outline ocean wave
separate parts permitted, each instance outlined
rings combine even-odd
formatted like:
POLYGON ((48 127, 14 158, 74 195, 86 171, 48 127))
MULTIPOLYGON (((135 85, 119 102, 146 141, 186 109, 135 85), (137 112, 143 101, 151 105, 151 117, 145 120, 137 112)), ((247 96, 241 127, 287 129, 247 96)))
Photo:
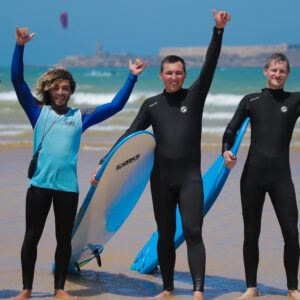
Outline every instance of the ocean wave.
MULTIPOLYGON (((83 104, 94 105, 101 105, 110 102, 115 97, 116 93, 107 93, 103 94, 95 93, 86 93, 78 92, 80 93, 75 93, 72 97, 74 103, 79 105, 83 104)), ((136 102, 142 98, 146 98, 150 96, 149 92, 136 92, 131 94, 129 99, 129 103, 133 103, 136 102)))
POLYGON ((202 127, 202 133, 205 134, 223 134, 225 130, 226 127, 224 126, 214 126, 210 127, 206 126, 208 127, 202 127))
MULTIPOLYGON (((204 111, 203 115, 203 119, 206 120, 230 120, 233 116, 234 112, 208 112, 204 111)), ((134 120, 133 119, 138 112, 139 111, 139 107, 125 107, 123 111, 119 113, 120 114, 116 117, 119 118, 125 114, 130 114, 130 120, 134 120)))
MULTIPOLYGON (((90 93, 78 92, 71 96, 73 101, 76 104, 99 105, 104 104, 110 102, 116 95, 116 93, 90 93)), ((17 102, 18 100, 15 92, 13 91, 7 91, 5 92, 0 92, 0 101, 17 102)), ((129 99, 129 103, 133 103, 136 102, 142 98, 147 98, 151 96, 152 94, 148 92, 136 92, 131 94, 129 99)))
POLYGON ((32 129, 31 125, 27 124, 12 124, 10 123, 6 124, 0 123, 0 130, 6 129, 5 130, 9 129, 22 130, 32 130, 32 129))
POLYGON ((205 104, 211 106, 232 106, 236 107, 238 105, 240 101, 243 97, 243 95, 225 94, 208 94, 205 104))
POLYGON ((204 112, 203 115, 203 119, 210 120, 230 120, 232 118, 233 114, 234 113, 228 112, 211 112, 213 113, 204 112))
MULTIPOLYGON (((78 92, 73 95, 72 98, 75 104, 100 105, 109 102, 114 98, 116 94, 114 93, 98 94, 100 93, 86 93, 78 92)), ((209 106, 229 106, 236 107, 240 101, 243 97, 242 95, 224 94, 210 94, 207 96, 206 105, 209 106)), ((133 92, 130 97, 129 103, 135 103, 141 99, 145 99, 150 97, 156 94, 156 92, 142 91, 137 92, 133 92)))
POLYGON ((28 132, 29 130, 30 132, 32 131, 32 127, 30 125, 26 124, 0 124, 0 136, 2 137, 6 137, 19 136, 24 134, 28 132))
POLYGON ((13 91, 7 91, 5 92, 0 92, 0 101, 14 101, 14 102, 18 101, 17 98, 16 93, 13 91))
POLYGON ((24 133, 24 131, 18 130, 8 130, 4 131, 0 131, 0 136, 15 136, 20 135, 24 133))
POLYGON ((84 74, 85 77, 110 77, 114 74, 111 72, 101 72, 96 70, 92 70, 89 72, 84 74))
POLYGON ((109 131, 124 131, 129 128, 127 127, 129 126, 115 125, 97 125, 89 128, 88 131, 108 132, 109 131))
POLYGON ((76 91, 80 90, 81 89, 92 89, 93 87, 94 86, 86 84, 80 85, 82 84, 76 84, 76 91))
MULTIPOLYGON (((111 101, 115 96, 117 92, 112 93, 104 93, 82 92, 78 92, 71 96, 74 103, 80 105, 84 104, 91 105, 99 105, 107 103, 111 101)), ((231 106, 236 107, 242 98, 242 95, 224 94, 208 94, 206 102, 206 106, 231 106)), ((134 103, 142 99, 146 99, 158 93, 156 92, 152 91, 140 91, 134 92, 130 95, 129 103, 134 103)), ((17 102, 17 97, 15 91, 7 91, 5 92, 0 92, 0 101, 8 101, 17 102)))
MULTIPOLYGON (((88 129, 89 132, 94 131, 101 132, 101 131, 105 132, 114 131, 122 131, 122 132, 128 129, 129 125, 125 124, 126 125, 114 124, 103 124, 99 123, 101 124, 95 125, 93 126, 88 129)), ((31 125, 27 124, 0 124, 0 134, 4 135, 2 134, 5 132, 11 132, 13 135, 13 132, 19 132, 15 134, 19 134, 20 131, 21 132, 32 131, 32 129, 31 125)), ((224 126, 204 126, 201 130, 205 133, 211 133, 224 132, 225 128, 224 126)), ((295 132, 300 132, 300 128, 295 128, 295 132)))
MULTIPOLYGON (((225 130, 226 126, 205 126, 203 127, 202 128, 202 133, 205 134, 217 134, 215 135, 223 134, 225 130)), ((296 126, 293 132, 294 137, 298 137, 300 133, 300 128, 296 126)), ((247 129, 246 134, 249 134, 251 131, 250 125, 247 129)))

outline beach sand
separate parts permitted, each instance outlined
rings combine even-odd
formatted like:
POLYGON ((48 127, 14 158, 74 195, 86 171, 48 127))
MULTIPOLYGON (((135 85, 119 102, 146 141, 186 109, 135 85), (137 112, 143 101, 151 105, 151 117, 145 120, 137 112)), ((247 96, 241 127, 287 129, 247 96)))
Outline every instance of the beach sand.
MULTIPOLYGON (((105 246, 102 256, 102 269, 93 261, 84 267, 80 276, 72 275, 68 276, 65 289, 73 295, 77 295, 83 299, 144 299, 148 296, 153 296, 161 291, 162 285, 159 269, 155 274, 145 275, 129 270, 136 255, 155 229, 149 185, 132 213, 121 228, 105 246)), ((239 296, 245 288, 242 255, 243 230, 239 192, 239 181, 246 154, 246 148, 242 148, 238 157, 238 165, 232 172, 218 200, 205 218, 203 231, 207 260, 206 266, 205 299, 233 299, 239 296)), ((8 298, 17 295, 22 287, 21 277, 20 250, 24 234, 24 208, 27 183, 27 169, 31 156, 31 149, 0 149, 0 163, 1 167, 0 178, 1 195, 0 226, 0 299, 8 298)), ((260 261, 258 277, 259 287, 263 295, 262 299, 286 299, 286 282, 282 256, 283 252, 283 241, 273 208, 267 196, 264 209, 260 245, 260 261)), ((39 247, 34 283, 33 299, 47 299, 53 297, 53 276, 50 271, 53 260, 55 248, 55 237, 53 212, 51 209, 39 247)), ((175 299, 192 299, 192 285, 186 255, 186 247, 184 243, 178 250, 175 271, 175 299)), ((102 154, 97 152, 89 151, 81 151, 79 155, 78 170, 81 193, 80 198, 80 204, 89 187, 89 179, 92 172, 102 154)), ((291 163, 296 193, 300 193, 300 150, 291 152, 291 163)), ((203 174, 220 153, 220 149, 202 149, 202 168, 203 174)))

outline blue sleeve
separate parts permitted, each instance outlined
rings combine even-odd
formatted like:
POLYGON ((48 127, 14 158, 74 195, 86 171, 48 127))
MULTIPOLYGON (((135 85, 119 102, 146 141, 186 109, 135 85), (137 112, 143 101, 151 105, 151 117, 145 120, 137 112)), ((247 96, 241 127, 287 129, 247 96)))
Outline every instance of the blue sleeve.
POLYGON ((11 78, 18 100, 28 117, 33 128, 34 128, 39 116, 42 109, 40 105, 37 105, 29 88, 24 80, 24 69, 23 60, 24 46, 16 44, 12 62, 11 71, 11 78))
POLYGON ((97 107, 96 109, 87 109, 89 110, 80 109, 82 114, 82 133, 91 126, 96 124, 110 117, 118 112, 123 109, 131 93, 135 83, 137 80, 137 76, 130 73, 124 85, 110 103, 107 103, 97 107))

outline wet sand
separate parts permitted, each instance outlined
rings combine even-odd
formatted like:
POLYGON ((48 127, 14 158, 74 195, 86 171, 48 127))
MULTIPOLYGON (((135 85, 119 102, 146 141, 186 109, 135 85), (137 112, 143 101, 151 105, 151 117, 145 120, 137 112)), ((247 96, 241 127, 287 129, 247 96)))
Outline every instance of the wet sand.
MULTIPOLYGON (((66 290, 82 299, 144 299, 160 292, 162 287, 159 269, 155 274, 145 275, 131 271, 130 267, 136 255, 155 229, 150 192, 148 186, 136 207, 123 226, 105 246, 102 256, 102 268, 100 269, 94 261, 84 267, 80 276, 70 275, 66 283, 66 290)), ((236 299, 245 288, 242 255, 242 248, 243 230, 239 192, 239 181, 246 154, 246 149, 242 148, 238 157, 239 163, 230 176, 219 198, 205 219, 203 231, 207 257, 205 291, 205 299, 236 299)), ((21 278, 20 250, 24 234, 24 207, 27 182, 26 176, 31 154, 30 149, 0 149, 0 163, 1 167, 0 178, 1 197, 0 238, 0 300, 17 295, 22 287, 21 278)), ((282 256, 283 252, 283 242, 279 226, 276 219, 274 211, 267 196, 264 209, 260 245, 260 261, 258 277, 259 287, 263 295, 262 299, 286 299, 286 282, 282 256)), ((33 295, 34 299, 45 299, 52 298, 53 292, 53 277, 50 271, 54 256, 55 242, 53 211, 51 209, 39 247, 35 275, 33 295)), ((186 249, 185 244, 178 249, 175 272, 175 299, 192 299, 192 286, 186 256, 186 249)), ((80 151, 78 166, 79 180, 82 200, 89 187, 89 178, 101 155, 97 152, 89 151, 80 151)), ((291 152, 291 163, 296 192, 299 196, 300 188, 300 168, 299 151, 291 152)), ((203 149, 202 154, 202 167, 203 173, 219 154, 219 149, 203 149)))

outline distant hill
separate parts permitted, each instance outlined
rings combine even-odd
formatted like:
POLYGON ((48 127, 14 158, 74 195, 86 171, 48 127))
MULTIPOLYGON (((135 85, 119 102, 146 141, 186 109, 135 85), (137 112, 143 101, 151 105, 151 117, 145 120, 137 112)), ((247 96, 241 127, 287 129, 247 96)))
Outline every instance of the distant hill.
MULTIPOLYGON (((125 54, 111 54, 102 50, 101 42, 98 42, 94 56, 79 55, 77 56, 68 56, 57 63, 66 67, 127 67, 129 59, 135 60, 135 58, 140 57, 148 61, 148 65, 154 67, 160 66, 161 59, 166 56, 172 54, 178 55, 184 58, 188 67, 201 67, 204 61, 207 47, 187 47, 165 48, 161 48, 157 56, 125 54)), ((300 67, 300 45, 278 44, 279 45, 255 46, 223 46, 218 64, 219 67, 262 67, 264 64, 267 57, 275 52, 280 52, 285 54, 289 59, 292 67, 300 67)))

